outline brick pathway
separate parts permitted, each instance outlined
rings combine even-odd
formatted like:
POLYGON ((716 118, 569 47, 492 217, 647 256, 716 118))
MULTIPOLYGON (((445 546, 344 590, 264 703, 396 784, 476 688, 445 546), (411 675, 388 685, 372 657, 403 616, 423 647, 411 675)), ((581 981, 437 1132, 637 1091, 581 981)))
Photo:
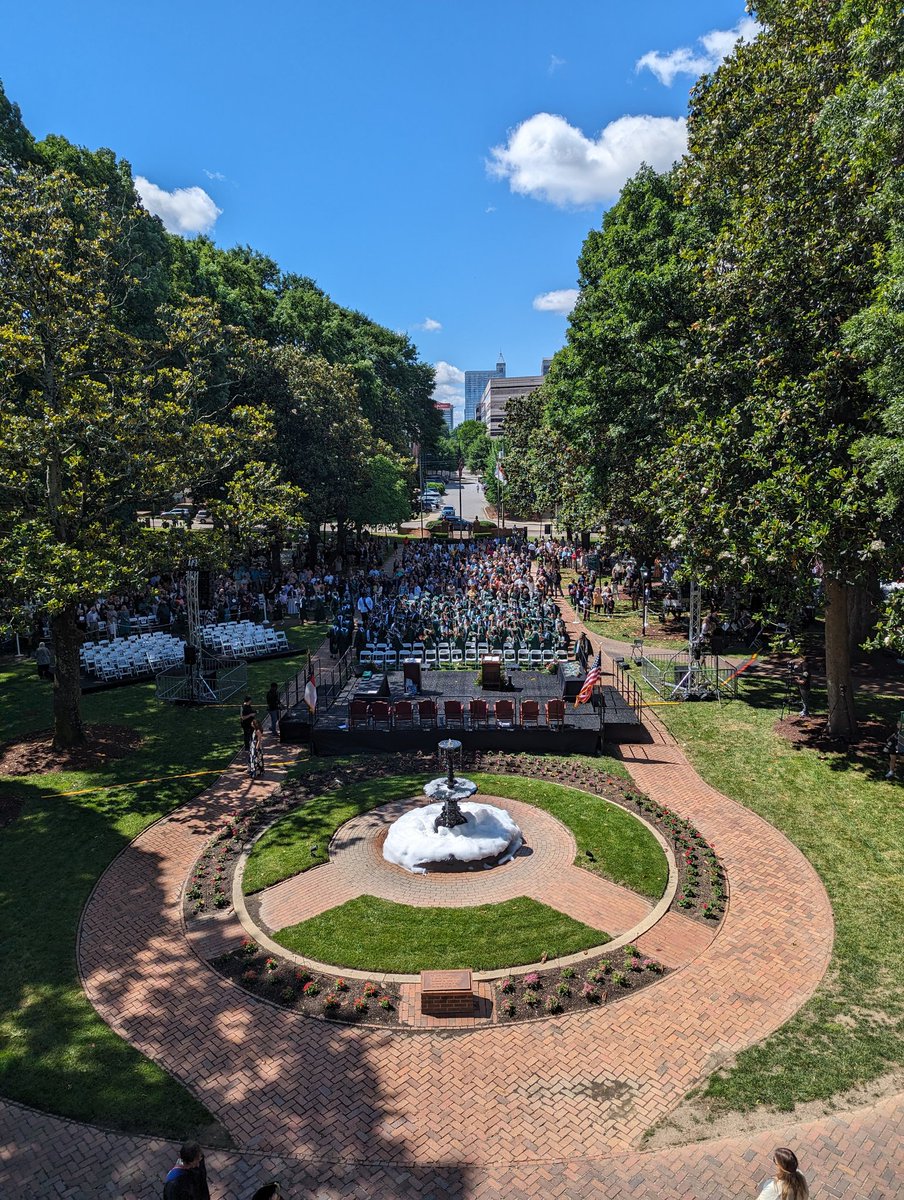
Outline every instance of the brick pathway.
MULTIPOLYGON (((147 830, 109 866, 86 908, 77 952, 87 994, 110 1025, 190 1087, 229 1129, 240 1150, 208 1155, 216 1200, 244 1200, 264 1179, 278 1177, 290 1195, 499 1197, 596 1195, 706 1200, 748 1196, 768 1171, 769 1152, 778 1141, 798 1146, 818 1196, 847 1200, 893 1200, 904 1177, 904 1149, 899 1134, 904 1097, 893 1097, 867 1109, 802 1124, 782 1123, 764 1133, 645 1154, 637 1151, 638 1137, 722 1060, 782 1024, 812 993, 828 964, 832 939, 831 911, 821 883, 804 857, 770 825, 705 785, 654 720, 651 744, 627 748, 625 762, 640 787, 691 818, 718 849, 730 878, 730 905, 719 935, 685 968, 610 1007, 537 1023, 415 1034, 329 1025, 254 1000, 212 973, 188 948, 180 918, 180 886, 220 813, 250 801, 275 784, 289 754, 273 755, 263 784, 253 785, 235 768, 189 806, 147 830)), ((0 1196, 141 1199, 159 1196, 161 1176, 172 1162, 172 1148, 157 1140, 114 1135, 0 1102, 0 1196)))

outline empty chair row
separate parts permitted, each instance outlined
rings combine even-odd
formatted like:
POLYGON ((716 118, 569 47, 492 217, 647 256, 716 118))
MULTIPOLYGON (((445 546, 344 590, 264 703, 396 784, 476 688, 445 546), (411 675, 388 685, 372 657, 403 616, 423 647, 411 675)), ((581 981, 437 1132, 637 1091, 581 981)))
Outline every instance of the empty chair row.
MULTIPOLYGON (((497 728, 536 727, 541 725, 540 702, 533 700, 524 700, 519 703, 505 699, 496 700, 492 706, 484 699, 474 699, 466 703, 456 700, 447 700, 443 702, 441 715, 435 700, 425 699, 420 701, 402 700, 396 702, 353 700, 349 703, 348 722, 350 729, 362 726, 373 728, 433 728, 441 725, 448 728, 489 728, 491 723, 497 728)), ((562 729, 565 722, 565 702, 559 698, 547 702, 543 707, 546 725, 551 729, 562 729)))
POLYGON ((558 662, 567 662, 570 654, 566 648, 537 650, 506 648, 501 652, 493 651, 487 646, 467 647, 463 650, 455 646, 441 644, 434 648, 415 646, 410 650, 397 651, 391 648, 376 646, 362 649, 358 658, 362 665, 386 669, 394 669, 406 660, 420 661, 426 667, 444 666, 456 664, 479 666, 483 657, 498 652, 507 666, 518 666, 537 669, 558 662))

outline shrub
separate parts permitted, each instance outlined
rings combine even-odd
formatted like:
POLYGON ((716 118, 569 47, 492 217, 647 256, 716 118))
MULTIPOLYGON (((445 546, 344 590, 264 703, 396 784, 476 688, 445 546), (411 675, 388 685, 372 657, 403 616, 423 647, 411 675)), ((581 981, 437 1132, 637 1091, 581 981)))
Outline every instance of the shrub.
POLYGON ((241 977, 243 982, 247 984, 252 984, 256 982, 258 978, 258 972, 250 968, 243 972, 241 977))
POLYGON ((560 999, 556 996, 550 996, 547 1000, 545 1006, 547 1012, 551 1014, 557 1013, 562 1011, 562 1005, 560 999))
POLYGON ((266 959, 265 964, 267 970, 271 972, 275 971, 278 967, 279 963, 277 959, 271 956, 266 959))
POLYGON ((330 992, 325 995, 323 1001, 324 1010, 328 1012, 333 1012, 339 1009, 342 1004, 342 999, 336 992, 330 992))
POLYGON ((523 981, 526 988, 530 989, 534 989, 541 985, 541 978, 538 972, 530 972, 524 976, 524 980, 523 981))
POLYGON ((499 988, 502 994, 509 995, 515 993, 515 981, 510 977, 506 977, 500 981, 499 988))
POLYGON ((320 985, 315 980, 311 980, 304 984, 302 991, 305 997, 316 997, 320 992, 320 985))
POLYGON ((564 979, 571 979, 575 978, 576 973, 574 968, 566 966, 562 969, 561 974, 564 979))
POLYGON ((258 948, 253 939, 246 937, 242 939, 240 946, 240 952, 247 957, 252 957, 258 952, 258 948))
POLYGON ((382 995, 379 1001, 380 1007, 386 1011, 393 1011, 394 1005, 391 997, 387 995, 382 995))
POLYGON ((301 969, 303 970, 296 970, 294 976, 296 983, 303 986, 305 984, 312 978, 308 971, 301 969))
POLYGON ((540 997, 537 992, 530 990, 526 990, 523 995, 524 1003, 531 1007, 536 1007, 540 1001, 540 997))
POLYGON ((510 1018, 515 1016, 517 1012, 517 1006, 514 1000, 508 999, 502 1006, 503 1013, 510 1018))
POLYGON ((369 981, 363 985, 363 995, 368 998, 375 997, 379 994, 379 988, 373 983, 369 981))
POLYGON ((349 990, 349 986, 346 980, 340 977, 335 982, 335 988, 337 992, 346 992, 349 990))
POLYGON ((571 990, 567 982, 563 981, 558 984, 556 990, 557 994, 562 997, 569 997, 571 994, 571 990))
POLYGON ((629 982, 627 975, 617 971, 612 973, 612 982, 618 986, 628 986, 629 982))
POLYGON ((295 991, 290 987, 284 987, 280 994, 281 1000, 285 1003, 291 1003, 295 998, 295 991))
POLYGON ((355 1013, 362 1014, 368 1012, 368 1000, 363 996, 358 996, 353 1002, 353 1009, 355 1013))
POLYGON ((600 990, 592 986, 590 983, 586 983, 582 989, 582 998, 588 1003, 599 1003, 600 999, 600 990))

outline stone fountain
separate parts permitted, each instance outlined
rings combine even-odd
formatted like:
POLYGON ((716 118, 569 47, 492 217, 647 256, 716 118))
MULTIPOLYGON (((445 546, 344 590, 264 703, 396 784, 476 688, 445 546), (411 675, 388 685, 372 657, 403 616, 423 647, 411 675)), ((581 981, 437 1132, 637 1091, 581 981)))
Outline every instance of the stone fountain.
POLYGON ((413 873, 424 874, 433 869, 474 870, 478 865, 488 868, 508 862, 522 846, 522 833, 507 811, 497 807, 468 800, 479 790, 473 781, 455 775, 455 761, 461 750, 461 742, 448 738, 439 744, 440 759, 446 762, 446 775, 430 781, 424 788, 425 795, 433 802, 405 813, 390 826, 383 847, 383 858, 413 873))

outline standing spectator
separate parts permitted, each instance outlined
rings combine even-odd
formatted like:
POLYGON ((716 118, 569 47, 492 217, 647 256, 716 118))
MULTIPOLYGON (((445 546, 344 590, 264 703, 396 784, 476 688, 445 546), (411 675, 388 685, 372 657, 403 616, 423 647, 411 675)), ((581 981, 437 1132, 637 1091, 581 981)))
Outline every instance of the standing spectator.
POLYGON ((259 721, 254 716, 252 723, 248 749, 249 761, 249 775, 252 780, 263 776, 265 767, 264 760, 263 737, 263 730, 259 721))
POLYGON ((253 725, 256 718, 256 711, 253 706, 250 696, 245 696, 241 708, 240 718, 242 730, 244 748, 247 753, 249 749, 252 735, 253 725))
POLYGON ((885 751, 888 755, 889 765, 885 778, 891 780, 896 778, 898 757, 904 752, 904 734, 899 727, 891 736, 885 744, 885 751))
POLYGON ((800 717, 806 717, 810 716, 809 709, 812 680, 812 673, 808 657, 804 656, 795 661, 792 667, 792 680, 797 685, 801 702, 800 717))
POLYGON ((34 657, 37 666, 38 678, 51 681, 52 677, 51 665, 52 657, 49 649, 44 641, 40 641, 37 648, 34 653, 34 657))
POLYGON ((200 1145, 192 1140, 183 1144, 180 1149, 179 1159, 166 1177, 163 1192, 164 1200, 210 1200, 210 1193, 207 1178, 205 1161, 200 1145))
POLYGON ((785 1147, 779 1147, 774 1151, 773 1162, 776 1169, 774 1177, 767 1181, 758 1195, 758 1200, 807 1200, 810 1194, 806 1179, 799 1170, 797 1157, 793 1151, 785 1147))
POLYGON ((271 682, 268 692, 266 694, 266 700, 267 708, 270 720, 271 731, 275 736, 278 732, 278 722, 279 712, 281 707, 279 695, 279 690, 276 682, 271 682))

